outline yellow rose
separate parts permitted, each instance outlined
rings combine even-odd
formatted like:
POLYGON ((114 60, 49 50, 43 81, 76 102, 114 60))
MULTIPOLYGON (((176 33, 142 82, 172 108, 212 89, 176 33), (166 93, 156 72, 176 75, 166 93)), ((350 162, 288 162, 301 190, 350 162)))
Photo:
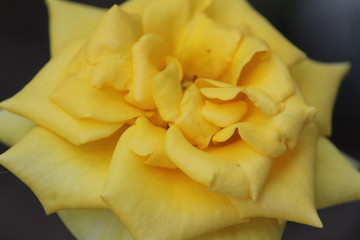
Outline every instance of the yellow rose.
POLYGON ((345 159, 326 137, 331 133, 331 120, 332 108, 340 80, 349 68, 347 64, 326 64, 313 61, 289 42, 243 0, 135 0, 104 10, 64 1, 49 0, 51 31, 52 59, 22 91, 0 104, 3 109, 0 116, 2 141, 14 146, 0 157, 0 163, 13 172, 33 190, 48 213, 57 212, 76 237, 80 239, 212 240, 243 239, 280 239, 286 221, 293 221, 317 227, 323 227, 315 209, 360 199, 360 175, 345 159))

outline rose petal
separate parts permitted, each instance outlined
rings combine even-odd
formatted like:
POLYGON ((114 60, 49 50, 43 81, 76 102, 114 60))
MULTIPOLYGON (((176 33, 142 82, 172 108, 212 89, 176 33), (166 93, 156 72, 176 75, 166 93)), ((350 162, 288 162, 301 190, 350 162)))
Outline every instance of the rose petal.
POLYGON ((236 86, 231 84, 215 80, 204 78, 198 78, 194 83, 199 89, 206 88, 235 88, 236 86))
POLYGON ((203 13, 195 16, 188 28, 186 34, 186 40, 176 55, 180 60, 183 66, 185 79, 190 81, 199 77, 214 79, 220 78, 220 76, 230 64, 237 48, 241 37, 241 33, 237 28, 233 28, 216 22, 209 18, 203 13))
POLYGON ((180 171, 148 166, 143 164, 143 158, 135 154, 128 149, 128 142, 133 134, 134 128, 129 128, 121 137, 114 154, 102 196, 111 209, 120 217, 135 239, 164 240, 172 239, 173 240, 186 239, 242 222, 245 220, 239 218, 237 213, 231 204, 226 198, 219 194, 209 193, 205 187, 193 181, 180 171))
POLYGON ((0 156, 1 162, 4 166, 14 173, 33 190, 48 213, 63 209, 76 208, 105 208, 106 206, 101 199, 100 196, 108 169, 109 163, 118 138, 119 134, 110 138, 78 146, 73 145, 62 138, 43 128, 38 127, 33 130, 17 144, 0 156))
POLYGON ((209 188, 209 191, 228 195, 232 195, 242 197, 248 197, 249 195, 248 186, 249 184, 245 173, 240 164, 232 159, 222 158, 198 149, 190 144, 182 134, 180 130, 175 126, 173 126, 168 129, 166 136, 166 150, 173 163, 191 178, 209 188))
POLYGON ((250 240, 280 240, 284 229, 286 224, 278 224, 276 220, 272 219, 260 218, 252 218, 249 222, 240 224, 223 229, 217 231, 212 233, 206 234, 203 236, 197 237, 191 240, 235 240, 239 239, 250 240))
POLYGON ((283 101, 290 96, 295 93, 295 85, 287 68, 277 56, 273 54, 267 55, 256 55, 246 67, 246 68, 242 73, 238 83, 240 86, 244 86, 248 88, 252 88, 261 90, 276 101, 283 101))
POLYGON ((329 135, 331 134, 332 115, 333 108, 340 83, 344 76, 349 70, 349 63, 323 63, 310 60, 305 60, 290 68, 291 72, 295 79, 308 104, 316 107, 317 111, 315 122, 318 126, 322 134, 329 135))
POLYGON ((316 145, 318 138, 318 132, 315 126, 312 124, 304 129, 296 148, 286 154, 280 158, 274 160, 271 172, 262 190, 261 194, 255 202, 251 200, 232 197, 229 197, 238 210, 240 215, 244 217, 262 217, 282 219, 293 221, 317 227, 322 227, 322 224, 317 214, 315 206, 315 188, 314 183, 315 179, 316 145))
POLYGON ((162 118, 166 121, 174 121, 180 114, 180 109, 179 109, 182 97, 183 97, 181 85, 181 79, 179 75, 179 71, 177 63, 171 63, 161 72, 154 77, 152 81, 152 92, 155 104, 162 118))
POLYGON ((316 204, 318 208, 323 208, 339 204, 356 200, 360 200, 360 174, 358 170, 354 168, 331 142, 325 138, 320 138, 317 149, 316 179, 316 204))
POLYGON ((199 0, 195 1, 189 0, 174 0, 170 1, 166 0, 160 0, 156 1, 151 1, 147 4, 146 4, 142 14, 143 18, 144 33, 155 33, 161 35, 167 41, 172 52, 178 52, 179 48, 181 48, 185 38, 184 34, 185 28, 190 21, 194 17, 196 13, 200 12, 206 8, 210 4, 211 0, 199 0))
POLYGON ((50 97, 54 102, 67 112, 79 119, 91 119, 103 122, 112 123, 118 123, 125 122, 133 118, 143 115, 145 114, 138 109, 130 105, 123 100, 125 94, 114 90, 113 88, 99 89, 95 88, 90 85, 86 76, 76 75, 66 79, 61 82, 52 93, 50 97))
POLYGON ((20 116, 4 110, 0 110, 0 131, 1 133, 0 138, 0 142, 1 142, 9 146, 11 146, 15 144, 23 138, 29 131, 35 127, 35 123, 27 119, 20 116))
POLYGON ((215 142, 223 142, 230 138, 234 133, 237 128, 240 137, 258 151, 268 156, 275 157, 282 155, 288 149, 292 149, 296 144, 299 135, 304 126, 312 120, 315 113, 315 109, 306 105, 299 92, 297 94, 291 97, 285 102, 283 111, 274 116, 268 116, 259 111, 254 110, 241 122, 227 127, 218 132, 212 139, 215 142))
POLYGON ((224 73, 221 77, 221 81, 234 85, 238 85, 238 81, 241 74, 244 68, 252 59, 257 54, 265 52, 269 50, 268 46, 261 40, 251 36, 244 36, 241 40, 239 46, 231 63, 228 69, 224 73))
POLYGON ((132 79, 133 75, 132 68, 132 64, 129 60, 117 59, 112 59, 110 60, 106 60, 99 63, 94 66, 93 67, 90 74, 90 82, 94 87, 99 88, 111 87, 118 91, 122 91, 127 90, 127 88, 132 79))
POLYGON ((144 163, 151 166, 156 166, 170 168, 176 168, 169 158, 165 150, 165 140, 166 130, 160 127, 155 126, 145 118, 140 117, 136 120, 134 133, 129 142, 129 148, 136 154, 143 157, 148 157, 144 163))
POLYGON ((242 101, 238 101, 230 103, 219 104, 213 103, 209 101, 205 101, 205 104, 201 112, 203 117, 208 121, 213 124, 220 127, 225 127, 229 125, 233 124, 241 120, 241 119, 247 111, 247 106, 246 102, 242 101))
POLYGON ((84 38, 89 36, 93 31, 97 25, 102 16, 103 16, 107 10, 83 4, 73 2, 69 1, 47 0, 46 2, 49 10, 50 35, 51 55, 53 56, 66 41, 77 38, 84 38))
POLYGON ((92 141, 106 137, 117 131, 124 123, 103 123, 88 119, 81 120, 73 117, 65 112, 50 100, 49 96, 63 80, 66 76, 66 68, 69 61, 82 45, 84 41, 78 40, 67 43, 62 49, 35 77, 24 89, 11 98, 0 103, 0 107, 20 115, 24 116, 38 124, 47 128, 75 144, 80 144, 92 141))
POLYGON ((238 96, 243 90, 243 88, 237 87, 229 87, 225 88, 201 88, 200 91, 202 95, 208 98, 213 99, 217 99, 223 101, 227 101, 232 100, 238 96))
POLYGON ((75 210, 63 210, 58 212, 58 214, 67 227, 76 238, 78 240, 96 240, 100 239, 109 240, 133 240, 132 236, 121 222, 111 211, 107 210, 91 209, 93 210, 81 209, 75 210))
POLYGON ((151 33, 142 36, 138 42, 133 46, 132 54, 133 60, 133 81, 130 86, 130 93, 128 96, 128 100, 132 103, 141 108, 146 109, 154 109, 156 108, 151 90, 152 86, 152 79, 161 71, 166 67, 166 58, 169 53, 167 42, 160 36, 156 34, 151 33))
POLYGON ((195 85, 191 85, 185 92, 180 107, 181 115, 175 120, 175 125, 181 129, 184 134, 189 140, 192 143, 198 145, 199 148, 205 148, 209 143, 212 137, 220 128, 208 122, 202 117, 201 113, 204 103, 200 95, 199 91, 195 85))
MULTIPOLYGON (((228 164, 228 162, 232 162, 236 164, 237 167, 241 167, 246 177, 247 182, 241 183, 237 183, 237 185, 248 185, 248 196, 255 201, 258 197, 271 169, 272 163, 272 159, 261 154, 256 151, 243 141, 239 140, 222 146, 210 146, 204 151, 223 160, 222 164, 228 164)), ((229 193, 229 195, 235 195, 230 193, 229 193)))
POLYGON ((306 57, 304 53, 290 42, 262 16, 254 9, 250 5, 247 0, 213 0, 209 8, 206 9, 206 13, 212 18, 217 21, 234 26, 243 27, 244 23, 250 28, 250 32, 255 36, 265 40, 269 45, 272 51, 273 51, 288 65, 292 65, 306 57))
POLYGON ((86 44, 85 53, 86 51, 86 57, 90 64, 95 64, 101 61, 116 58, 118 58, 130 61, 131 59, 131 49, 133 44, 138 41, 138 40, 142 34, 141 18, 137 15, 128 13, 122 10, 115 4, 111 9, 109 9, 101 20, 86 44))

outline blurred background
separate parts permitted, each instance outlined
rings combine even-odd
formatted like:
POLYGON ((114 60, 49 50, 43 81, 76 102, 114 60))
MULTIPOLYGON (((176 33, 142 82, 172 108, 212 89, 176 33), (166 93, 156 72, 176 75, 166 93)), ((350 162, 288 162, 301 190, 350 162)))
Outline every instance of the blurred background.
MULTIPOLYGON (((342 84, 334 111, 333 130, 332 140, 341 150, 357 159, 360 159, 359 139, 360 133, 360 74, 360 0, 249 0, 252 5, 267 18, 292 42, 307 53, 309 57, 317 60, 329 62, 350 61, 352 65, 352 69, 342 84)), ((49 60, 48 39, 48 22, 47 10, 43 0, 0 0, 0 101, 10 97, 21 89, 40 69, 49 60)), ((0 240, 21 240, 25 239, 48 240, 70 240, 74 239, 55 214, 46 216, 39 202, 29 189, 19 180, 4 168, 0 166, 0 240)), ((320 216, 325 226, 323 230, 289 222, 283 236, 285 240, 321 239, 334 240, 342 239, 351 240, 360 240, 360 203, 350 203, 320 211, 320 216)), ((78 0, 76 1, 107 8, 122 1, 108 0, 78 0)), ((6 146, 0 146, 0 152, 6 151, 6 146)))

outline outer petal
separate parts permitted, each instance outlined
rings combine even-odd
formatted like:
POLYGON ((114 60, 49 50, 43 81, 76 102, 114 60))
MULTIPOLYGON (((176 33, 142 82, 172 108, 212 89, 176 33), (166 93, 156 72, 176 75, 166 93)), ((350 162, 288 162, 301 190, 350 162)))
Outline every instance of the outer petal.
POLYGON ((230 227, 211 233, 192 239, 193 240, 280 240, 285 226, 285 224, 279 224, 276 220, 272 219, 260 218, 252 218, 249 222, 240 224, 230 227))
POLYGON ((51 101, 49 97, 56 87, 62 82, 66 75, 66 68, 69 61, 83 43, 80 39, 66 45, 38 74, 24 89, 11 98, 0 103, 0 107, 25 117, 57 133, 75 144, 79 144, 99 139, 110 135, 119 129, 123 123, 103 123, 93 120, 82 120, 72 117, 51 101))
POLYGON ((291 65, 305 58, 305 54, 291 43, 279 32, 262 16, 255 11, 246 0, 213 0, 211 5, 206 11, 209 15, 209 16, 218 21, 235 26, 241 27, 245 24, 249 27, 249 31, 254 35, 265 40, 269 44, 271 49, 288 65, 291 65))
POLYGON ((87 5, 77 3, 69 1, 55 0, 47 0, 47 4, 49 9, 50 23, 50 35, 51 49, 51 53, 53 56, 65 42, 72 39, 79 38, 83 38, 87 37, 92 33, 101 17, 105 14, 106 10, 99 8, 87 5))
POLYGON ((18 115, 12 113, 7 111, 1 110, 0 111, 0 142, 1 142, 9 146, 13 145, 22 139, 29 131, 35 127, 35 124, 31 121, 18 115))
POLYGON ((238 210, 240 215, 244 217, 264 217, 289 220, 298 222, 322 228, 322 224, 317 214, 315 206, 315 188, 314 184, 316 148, 316 144, 318 137, 317 129, 314 125, 310 125, 304 129, 296 148, 280 158, 274 160, 271 172, 264 186, 260 196, 255 202, 251 200, 231 197, 231 199, 238 210))
POLYGON ((331 134, 332 115, 333 108, 340 83, 346 73, 349 69, 349 63, 322 63, 311 60, 305 60, 298 64, 297 64, 290 68, 292 74, 297 82, 301 92, 302 92, 307 103, 317 108, 317 112, 315 121, 322 134, 329 135, 331 134))
POLYGON ((17 144, 5 153, 1 155, 0 162, 7 168, 14 173, 32 189, 37 196, 48 214, 61 209, 76 208, 103 208, 106 206, 99 196, 102 190, 110 159, 118 137, 118 135, 107 139, 83 145, 79 147, 73 145, 62 138, 43 128, 38 127, 33 130, 17 144))
POLYGON ((134 128, 129 128, 121 137, 114 154, 111 164, 108 177, 104 189, 103 198, 113 211, 120 217, 135 239, 158 240, 169 240, 188 239, 205 233, 211 231, 233 225, 245 221, 239 218, 237 213, 230 202, 224 196, 217 194, 209 193, 205 187, 195 182, 190 179, 180 171, 148 166, 143 164, 143 158, 133 153, 128 148, 128 143, 133 133, 134 128))
POLYGON ((80 210, 64 210, 57 212, 61 219, 70 230, 75 237, 79 240, 133 240, 132 236, 121 222, 111 211, 107 210, 93 210, 82 209, 80 210))
POLYGON ((360 172, 352 166, 349 162, 329 140, 321 137, 318 143, 317 154, 316 177, 316 204, 318 208, 322 208, 356 200, 360 200, 360 172))

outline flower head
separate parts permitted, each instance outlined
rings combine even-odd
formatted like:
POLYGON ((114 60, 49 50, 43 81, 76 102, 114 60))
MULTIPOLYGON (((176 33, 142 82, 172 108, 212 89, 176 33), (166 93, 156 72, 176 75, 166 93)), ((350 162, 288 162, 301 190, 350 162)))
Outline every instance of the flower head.
MULTIPOLYGON (((0 104, 3 109, 25 117, 38 125, 0 158, 2 163, 31 187, 48 213, 58 211, 63 220, 80 239, 147 239, 280 239, 285 221, 294 221, 318 227, 322 225, 315 209, 360 198, 359 175, 326 138, 331 133, 331 112, 339 81, 348 68, 347 64, 326 64, 313 61, 284 38, 243 0, 133 0, 105 11, 68 2, 50 0, 49 5, 52 18, 52 59, 21 92, 0 104), (69 10, 77 13, 73 26, 64 23, 69 10), (336 173, 338 181, 331 178, 336 173)), ((15 116, 2 112, 5 120, 15 116)))

